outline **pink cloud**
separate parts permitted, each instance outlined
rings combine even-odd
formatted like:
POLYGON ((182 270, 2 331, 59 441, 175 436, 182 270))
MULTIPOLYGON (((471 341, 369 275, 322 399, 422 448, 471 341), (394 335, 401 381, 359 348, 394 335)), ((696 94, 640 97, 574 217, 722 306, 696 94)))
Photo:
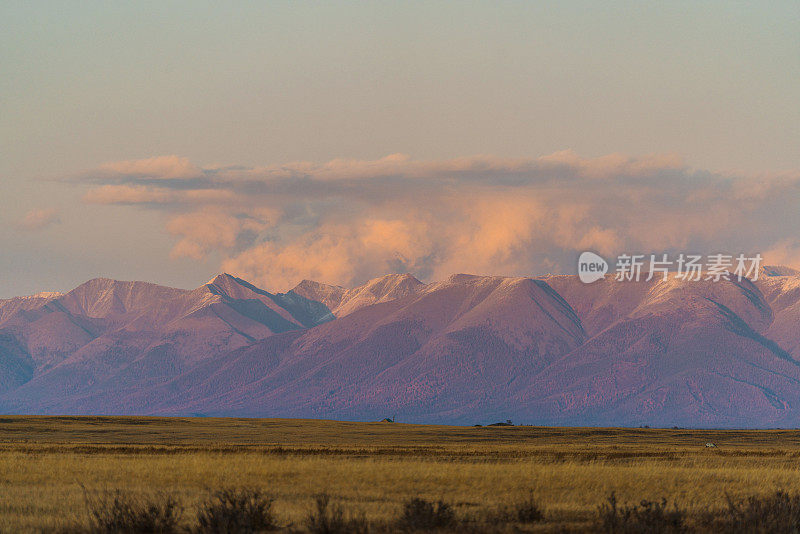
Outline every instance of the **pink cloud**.
POLYGON ((186 203, 195 205, 224 203, 234 199, 235 195, 231 191, 211 189, 199 189, 177 190, 156 186, 136 184, 138 185, 104 185, 90 189, 83 197, 86 202, 96 204, 117 204, 121 205, 142 204, 153 204, 186 203))
POLYGON ((100 204, 134 204, 167 203, 174 199, 174 192, 166 189, 141 185, 104 185, 99 187, 89 190, 84 197, 85 202, 100 204))
POLYGON ((800 269, 800 240, 793 238, 787 238, 776 243, 763 253, 765 264, 791 267, 796 269, 800 269))
POLYGON ((187 158, 171 155, 138 160, 130 160, 107 163, 101 166, 97 171, 113 174, 142 176, 163 179, 180 179, 195 178, 202 175, 202 170, 190 162, 187 158))
POLYGON ((18 228, 27 231, 34 231, 41 230, 47 227, 60 222, 57 210, 50 208, 46 209, 34 209, 29 211, 18 224, 18 228))
POLYGON ((254 233, 262 232, 272 224, 276 214, 268 209, 257 210, 249 214, 230 214, 218 208, 210 207, 199 211, 175 215, 167 223, 166 227, 168 232, 180 238, 171 252, 171 256, 176 258, 185 257, 196 259, 201 259, 211 252, 220 250, 228 251, 236 247, 240 235, 247 231, 254 233))
POLYGON ((505 158, 478 156, 446 160, 419 161, 398 153, 372 161, 339 159, 323 163, 298 162, 253 168, 240 167, 203 169, 175 156, 108 165, 91 173, 87 203, 142 205, 166 213, 166 230, 177 238, 172 257, 204 258, 211 254, 221 255, 221 267, 275 290, 284 290, 305 277, 348 286, 388 272, 408 271, 427 279, 443 278, 455 272, 513 275, 533 275, 545 272, 572 272, 578 252, 589 249, 610 257, 620 253, 654 253, 678 249, 690 252, 757 252, 792 236, 799 222, 795 207, 800 198, 800 174, 750 176, 726 175, 689 169, 677 156, 669 154, 634 157, 617 154, 585 159, 569 150, 537 158, 505 158))

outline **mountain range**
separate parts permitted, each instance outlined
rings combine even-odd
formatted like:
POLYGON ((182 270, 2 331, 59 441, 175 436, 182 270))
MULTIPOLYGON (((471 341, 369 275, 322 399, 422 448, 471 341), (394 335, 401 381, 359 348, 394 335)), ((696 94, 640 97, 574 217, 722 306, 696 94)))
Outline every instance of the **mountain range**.
POLYGON ((571 275, 519 278, 459 274, 427 285, 408 274, 389 274, 352 289, 305 280, 287 293, 273 294, 225 273, 192 291, 146 283, 94 279, 70 291, 0 300, 0 414, 132 414, 326 418, 349 420, 374 420, 395 416, 402 422, 481 424, 507 419, 526 424, 567 425, 721 427, 800 427, 800 272, 784 267, 765 267, 756 281, 686 281, 675 278, 620 283, 610 276, 588 285, 571 275))

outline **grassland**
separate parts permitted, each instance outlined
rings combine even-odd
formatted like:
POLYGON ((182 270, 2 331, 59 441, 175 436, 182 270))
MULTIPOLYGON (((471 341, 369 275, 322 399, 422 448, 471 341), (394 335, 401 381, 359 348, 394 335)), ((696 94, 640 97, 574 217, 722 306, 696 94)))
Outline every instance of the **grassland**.
POLYGON ((293 420, 212 419, 91 417, 0 417, 0 529, 4 532, 50 531, 86 522, 85 493, 119 489, 141 496, 173 495, 189 511, 216 488, 245 486, 263 489, 275 498, 274 509, 284 523, 301 525, 317 493, 326 492, 337 502, 376 521, 396 516, 404 501, 414 496, 451 503, 458 514, 468 515, 503 506, 533 492, 546 514, 546 522, 529 527, 536 532, 589 526, 599 504, 614 490, 620 502, 667 498, 692 511, 723 507, 727 496, 771 495, 778 489, 800 493, 800 431, 726 431, 508 427, 459 427, 293 420))

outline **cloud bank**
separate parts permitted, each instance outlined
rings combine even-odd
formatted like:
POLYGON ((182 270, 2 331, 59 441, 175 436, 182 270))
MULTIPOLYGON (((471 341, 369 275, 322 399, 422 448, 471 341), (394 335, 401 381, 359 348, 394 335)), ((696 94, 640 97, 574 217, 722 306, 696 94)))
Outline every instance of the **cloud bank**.
POLYGON ((81 177, 90 187, 84 198, 89 203, 139 207, 163 213, 166 230, 177 239, 171 256, 201 259, 215 253, 222 257, 220 269, 243 277, 272 290, 285 290, 305 278, 341 285, 351 285, 391 272, 411 272, 423 279, 440 279, 457 272, 529 276, 557 272, 574 273, 578 253, 589 249, 611 258, 621 253, 689 252, 694 253, 768 253, 785 262, 800 258, 800 249, 794 237, 800 220, 796 210, 800 199, 800 173, 767 174, 756 176, 727 175, 689 168, 674 154, 635 157, 613 154, 597 158, 582 158, 569 150, 537 158, 513 159, 484 156, 424 162, 399 154, 372 161, 338 159, 325 163, 295 162, 277 166, 202 168, 177 155, 107 164, 81 177))
POLYGON ((29 231, 35 231, 43 229, 59 222, 59 216, 57 210, 53 209, 34 209, 30 211, 18 222, 17 227, 22 230, 29 231))

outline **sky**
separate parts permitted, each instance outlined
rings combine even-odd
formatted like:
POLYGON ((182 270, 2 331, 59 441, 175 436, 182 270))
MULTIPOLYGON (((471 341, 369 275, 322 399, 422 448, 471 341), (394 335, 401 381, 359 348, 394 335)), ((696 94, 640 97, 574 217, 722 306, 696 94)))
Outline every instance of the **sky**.
POLYGON ((799 266, 800 129, 800 2, 761 2, 228 2, 1 2, 0 11, 0 299, 47 290, 67 290, 97 275, 194 288, 225 269, 273 291, 285 291, 304 278, 350 286, 389 272, 408 271, 428 281, 459 272, 526 276, 574 270, 574 260, 584 248, 602 253, 679 251, 768 253, 770 261, 799 266))

